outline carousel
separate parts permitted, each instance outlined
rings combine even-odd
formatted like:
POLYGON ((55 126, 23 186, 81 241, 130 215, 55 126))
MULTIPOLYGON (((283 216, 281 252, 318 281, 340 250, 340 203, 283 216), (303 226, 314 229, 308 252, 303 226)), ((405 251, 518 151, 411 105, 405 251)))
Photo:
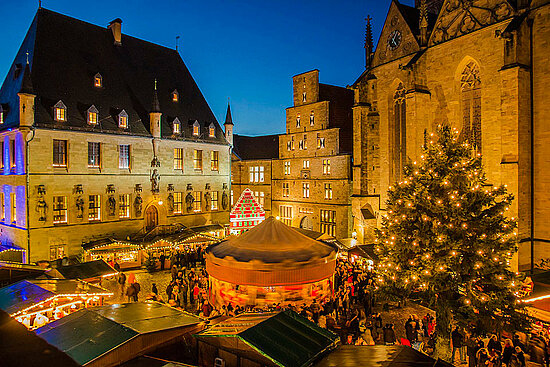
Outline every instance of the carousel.
POLYGON ((255 227, 237 237, 232 236, 221 242, 208 247, 206 253, 206 266, 209 276, 209 287, 211 302, 218 306, 230 304, 262 306, 276 304, 309 303, 314 299, 319 301, 331 295, 333 288, 333 276, 335 272, 337 249, 330 245, 313 239, 284 224, 273 217, 270 217, 255 227))

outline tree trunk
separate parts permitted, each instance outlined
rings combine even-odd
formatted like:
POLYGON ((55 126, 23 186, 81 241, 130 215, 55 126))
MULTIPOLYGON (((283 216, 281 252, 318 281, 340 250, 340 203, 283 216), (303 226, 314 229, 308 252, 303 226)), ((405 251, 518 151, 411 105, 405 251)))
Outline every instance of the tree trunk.
POLYGON ((436 301, 436 346, 434 356, 435 358, 439 358, 445 361, 450 361, 451 357, 451 343, 450 339, 451 323, 451 314, 447 304, 443 297, 439 296, 436 301))

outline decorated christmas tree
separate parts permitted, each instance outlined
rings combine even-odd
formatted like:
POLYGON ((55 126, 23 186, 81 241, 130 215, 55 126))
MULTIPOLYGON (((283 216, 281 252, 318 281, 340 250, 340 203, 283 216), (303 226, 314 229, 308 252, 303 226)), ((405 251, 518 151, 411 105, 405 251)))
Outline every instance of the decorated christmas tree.
POLYGON ((516 239, 516 220, 508 214, 513 197, 504 186, 493 186, 489 184, 483 171, 481 157, 471 146, 460 139, 458 131, 446 125, 438 127, 435 133, 427 137, 419 160, 405 166, 402 180, 388 190, 387 212, 382 221, 382 227, 377 231, 376 250, 381 260, 378 269, 378 282, 383 291, 391 292, 400 297, 407 297, 413 294, 422 298, 436 311, 436 330, 438 355, 444 357, 448 351, 451 326, 463 327, 476 335, 522 326, 525 319, 523 311, 519 304, 517 296, 520 285, 520 275, 510 270, 510 260, 517 250, 516 239))

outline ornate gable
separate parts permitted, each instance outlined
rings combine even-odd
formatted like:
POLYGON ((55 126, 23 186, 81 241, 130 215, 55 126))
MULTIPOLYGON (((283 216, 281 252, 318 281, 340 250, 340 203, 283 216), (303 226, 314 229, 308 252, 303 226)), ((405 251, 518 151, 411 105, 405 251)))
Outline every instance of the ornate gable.
POLYGON ((386 20, 379 39, 377 45, 373 60, 373 66, 385 63, 413 53, 419 51, 420 47, 418 41, 413 32, 410 25, 406 20, 413 21, 411 15, 402 13, 410 9, 413 13, 415 9, 398 4, 397 0, 393 0, 390 6, 386 20))
POLYGON ((429 46, 435 45, 496 23, 512 16, 514 12, 513 8, 507 0, 445 0, 431 35, 429 42, 429 46))

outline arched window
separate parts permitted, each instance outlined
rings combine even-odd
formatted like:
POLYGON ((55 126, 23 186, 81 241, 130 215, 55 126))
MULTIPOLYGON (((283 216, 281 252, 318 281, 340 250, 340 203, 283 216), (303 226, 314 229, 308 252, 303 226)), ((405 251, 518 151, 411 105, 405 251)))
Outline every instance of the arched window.
POLYGON ((94 77, 94 87, 99 88, 103 87, 102 77, 100 73, 97 73, 94 77))
POLYGON ((397 88, 393 97, 393 137, 392 135, 393 143, 393 166, 394 180, 399 180, 402 176, 402 171, 406 161, 406 101, 405 94, 406 90, 401 82, 397 88))
POLYGON ((195 120, 194 124, 193 125, 193 136, 199 136, 200 134, 200 126, 199 122, 195 120))
POLYGON ((125 130, 128 126, 128 115, 125 110, 123 110, 119 113, 118 118, 118 124, 119 128, 124 128, 125 130))
POLYGON ((479 65, 474 61, 470 61, 465 67, 461 75, 461 100, 463 125, 462 134, 463 139, 471 144, 477 152, 481 152, 482 137, 481 134, 481 83, 479 65))
POLYGON ((66 121, 67 116, 66 114, 67 108, 61 100, 59 100, 54 106, 54 119, 57 121, 61 122, 66 121))

